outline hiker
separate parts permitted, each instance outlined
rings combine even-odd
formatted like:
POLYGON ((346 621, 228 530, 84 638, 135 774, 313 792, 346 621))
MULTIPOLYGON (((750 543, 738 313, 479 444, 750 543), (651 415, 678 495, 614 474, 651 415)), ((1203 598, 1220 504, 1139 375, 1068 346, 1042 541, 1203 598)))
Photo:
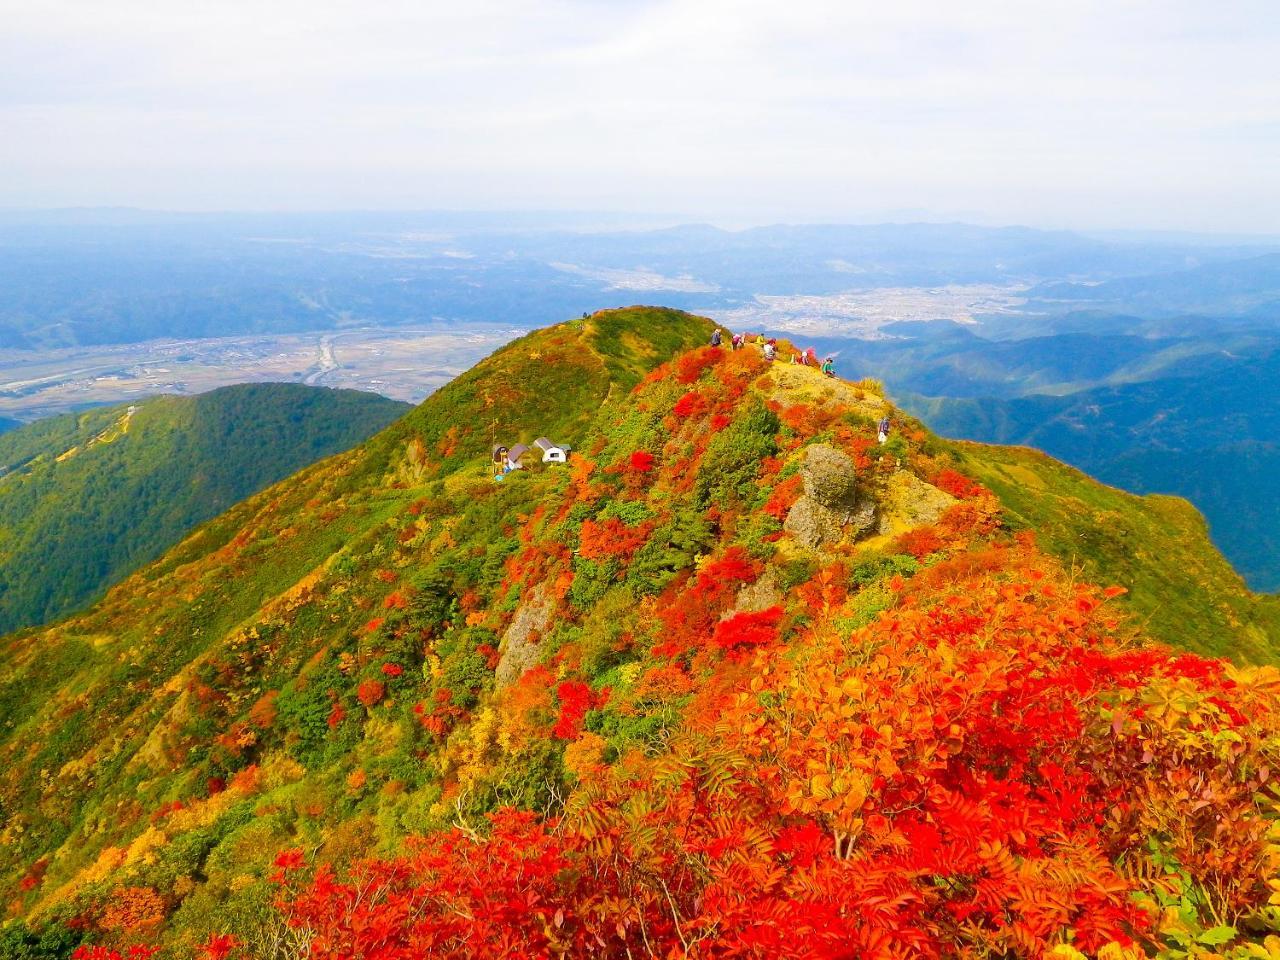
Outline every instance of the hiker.
POLYGON ((716 328, 711 335, 710 346, 718 348, 722 345, 722 333, 720 329, 716 328))
POLYGON ((884 444, 887 440, 890 430, 890 421, 887 415, 880 420, 878 427, 878 437, 879 443, 884 444))
POLYGON ((763 334, 759 334, 756 338, 755 343, 762 348, 766 345, 766 339, 763 334))
POLYGON ((834 378, 834 361, 833 357, 829 356, 823 360, 821 367, 821 372, 827 377, 834 378))
POLYGON ((763 356, 765 360, 771 362, 776 359, 776 344, 771 340, 763 345, 762 350, 763 356))
POLYGON ((744 338, 742 334, 734 334, 731 339, 731 348, 736 351, 743 346, 744 338))

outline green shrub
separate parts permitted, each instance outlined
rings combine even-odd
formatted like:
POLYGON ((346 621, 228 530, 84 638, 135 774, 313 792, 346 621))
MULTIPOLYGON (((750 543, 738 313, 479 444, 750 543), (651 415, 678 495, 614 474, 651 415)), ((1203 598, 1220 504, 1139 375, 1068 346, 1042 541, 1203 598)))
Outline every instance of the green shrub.
POLYGON ((781 425, 777 416, 759 401, 712 438, 702 459, 695 484, 695 492, 700 505, 730 501, 750 501, 757 493, 755 482, 761 461, 777 453, 775 438, 781 425))

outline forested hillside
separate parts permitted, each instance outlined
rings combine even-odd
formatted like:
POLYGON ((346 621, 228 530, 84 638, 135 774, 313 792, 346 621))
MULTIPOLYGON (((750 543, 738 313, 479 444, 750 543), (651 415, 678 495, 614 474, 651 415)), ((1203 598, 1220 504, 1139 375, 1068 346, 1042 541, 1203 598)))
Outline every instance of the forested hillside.
POLYGON ((410 407, 376 395, 287 384, 233 386, 194 397, 160 396, 134 405, 100 409, 38 421, 0 436, 0 630, 44 622, 71 611, 167 549, 198 524, 218 514, 250 494, 320 458, 345 450, 386 426, 410 407))
POLYGON ((9 909, 0 955, 315 960, 506 957, 1015 958, 1267 957, 1277 955, 1280 836, 1270 778, 1280 757, 1280 642, 1262 605, 1215 554, 1190 507, 1113 492, 1036 454, 941 441, 887 402, 878 383, 828 379, 813 367, 766 363, 758 351, 705 347, 711 322, 671 310, 610 310, 532 334, 499 351, 362 446, 314 465, 234 507, 74 618, 0 639, 0 888, 9 909), (535 459, 495 482, 488 450, 545 435, 574 448, 563 467, 535 459), (1155 615, 1176 594, 1178 615, 1155 615))

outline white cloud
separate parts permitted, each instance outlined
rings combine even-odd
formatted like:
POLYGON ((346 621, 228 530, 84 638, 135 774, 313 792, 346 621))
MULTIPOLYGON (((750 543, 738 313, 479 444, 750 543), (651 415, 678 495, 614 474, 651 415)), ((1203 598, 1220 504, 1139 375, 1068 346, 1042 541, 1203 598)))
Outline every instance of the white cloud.
POLYGON ((877 217, 893 210, 982 211, 991 219, 1086 225, 1280 230, 1280 197, 1274 172, 1280 151, 1280 20, 1267 2, 976 0, 970 2, 810 0, 642 0, 306 2, 0 1, 0 205, 129 204, 166 207, 298 207, 611 208, 670 211, 735 220, 877 217))

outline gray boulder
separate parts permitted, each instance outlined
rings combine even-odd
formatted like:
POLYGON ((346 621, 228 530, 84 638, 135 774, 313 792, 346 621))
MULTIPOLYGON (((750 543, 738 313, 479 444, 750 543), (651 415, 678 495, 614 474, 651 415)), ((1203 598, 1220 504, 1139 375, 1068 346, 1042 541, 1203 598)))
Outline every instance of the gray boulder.
POLYGON ((802 545, 815 550, 858 538, 873 530, 877 523, 875 502, 859 497, 855 464, 845 453, 826 444, 816 444, 807 448, 801 472, 805 492, 792 507, 783 528, 802 545))

